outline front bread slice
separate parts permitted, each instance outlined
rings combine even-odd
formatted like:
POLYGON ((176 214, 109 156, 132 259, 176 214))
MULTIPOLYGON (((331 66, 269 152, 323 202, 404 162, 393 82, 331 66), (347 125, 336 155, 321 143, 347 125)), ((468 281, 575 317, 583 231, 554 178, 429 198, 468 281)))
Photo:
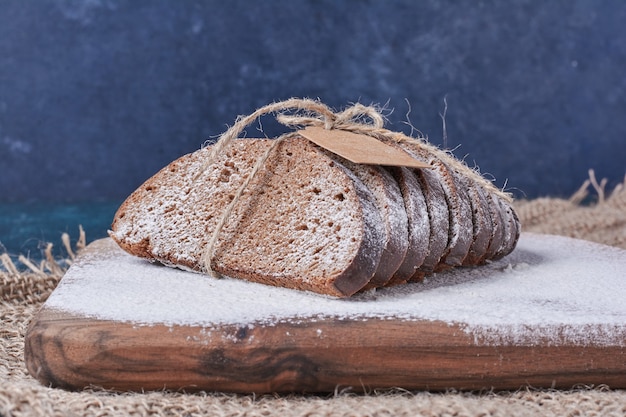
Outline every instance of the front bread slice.
MULTIPOLYGON (((265 163, 248 185, 235 206, 219 236, 213 252, 211 269, 224 275, 277 286, 311 291, 341 297, 352 295, 365 286, 376 272, 383 250, 385 237, 380 214, 374 205, 371 191, 350 171, 334 158, 303 138, 293 137, 284 140, 274 149, 265 163)), ((213 232, 225 209, 250 173, 257 160, 271 145, 271 140, 251 139, 238 139, 232 141, 213 163, 203 169, 212 147, 208 147, 182 157, 161 170, 135 191, 121 206, 115 216, 110 236, 127 252, 173 266, 199 271, 207 270, 202 260, 213 232)))

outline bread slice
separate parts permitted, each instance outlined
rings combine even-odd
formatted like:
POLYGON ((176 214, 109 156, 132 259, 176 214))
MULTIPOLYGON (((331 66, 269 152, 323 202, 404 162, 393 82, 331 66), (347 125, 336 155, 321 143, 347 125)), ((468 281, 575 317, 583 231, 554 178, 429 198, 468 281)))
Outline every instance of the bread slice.
POLYGON ((433 272, 439 263, 445 252, 448 244, 450 223, 449 222, 449 210, 441 184, 436 181, 436 175, 429 169, 415 170, 419 180, 423 191, 427 209, 430 226, 429 248, 427 255, 419 269, 420 274, 411 279, 411 281, 420 280, 423 278, 422 274, 429 274, 433 272))
POLYGON ((451 228, 454 234, 451 239, 455 243, 448 246, 449 251, 446 256, 442 259, 443 264, 454 267, 462 265, 469 252, 473 239, 473 233, 472 212, 470 198, 462 174, 442 162, 440 163, 444 169, 448 171, 448 176, 453 180, 444 182, 450 187, 449 205, 451 218, 451 228))
POLYGON ((515 248, 518 242, 521 235, 522 229, 522 225, 518 215, 512 205, 512 202, 502 201, 508 214, 509 219, 511 223, 512 237, 508 242, 507 249, 506 247, 505 251, 507 255, 511 253, 515 248))
POLYGON ((399 185, 402 195, 408 219, 408 250, 402 263, 387 285, 395 285, 406 282, 414 276, 422 264, 428 253, 429 248, 430 226, 426 204, 423 193, 418 180, 413 171, 405 167, 392 167, 388 168, 399 185))
POLYGON ((489 208, 483 188, 478 184, 472 181, 468 178, 464 178, 464 183, 467 190, 472 211, 473 235, 473 240, 469 250, 468 254, 463 263, 465 265, 477 265, 483 262, 492 236, 492 222, 489 213, 489 208))
MULTIPOLYGON (((309 291, 341 297, 350 296, 365 286, 376 273, 385 245, 385 231, 371 191, 347 168, 306 139, 293 137, 280 143, 243 193, 219 236, 210 268, 224 275, 272 285, 309 291)), ((205 270, 202 259, 212 233, 224 210, 249 174, 260 155, 271 145, 271 140, 239 139, 231 142, 214 163, 202 172, 203 165, 210 152, 208 147, 182 157, 161 170, 130 195, 116 213, 110 235, 121 247, 130 253, 169 265, 199 271, 205 270)))
POLYGON ((492 235, 483 260, 494 260, 496 256, 501 250, 502 244, 505 237, 504 226, 505 219, 503 217, 504 214, 500 205, 498 198, 492 194, 486 195, 486 197, 489 209, 490 218, 492 222, 492 235))

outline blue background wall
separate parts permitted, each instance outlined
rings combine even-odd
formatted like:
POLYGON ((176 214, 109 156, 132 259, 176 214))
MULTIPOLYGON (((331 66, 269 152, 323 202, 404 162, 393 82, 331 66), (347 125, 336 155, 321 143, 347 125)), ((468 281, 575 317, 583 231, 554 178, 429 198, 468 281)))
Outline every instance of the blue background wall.
POLYGON ((337 109, 351 102, 389 104, 391 129, 407 131, 406 116, 410 104, 410 121, 433 142, 441 145, 443 99, 447 97, 447 146, 497 179, 498 186, 506 185, 519 195, 569 195, 579 187, 591 167, 612 186, 625 177, 626 161, 626 2, 620 1, 399 1, 149 1, 87 0, 28 1, 0 0, 0 202, 35 200, 52 201, 120 200, 163 165, 183 154, 198 149, 205 140, 224 131, 238 114, 246 114, 266 103, 295 96, 317 97, 337 109))

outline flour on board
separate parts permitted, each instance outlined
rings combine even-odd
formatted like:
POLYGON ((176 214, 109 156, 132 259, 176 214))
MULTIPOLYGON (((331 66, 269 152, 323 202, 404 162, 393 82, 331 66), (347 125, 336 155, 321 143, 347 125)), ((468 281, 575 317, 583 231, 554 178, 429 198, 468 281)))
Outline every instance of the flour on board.
POLYGON ((373 291, 342 299, 226 278, 216 279, 196 273, 160 266, 126 254, 109 239, 94 242, 69 270, 46 303, 45 307, 91 318, 127 322, 140 325, 198 326, 212 328, 227 324, 268 326, 287 321, 319 321, 329 317, 360 320, 380 318, 385 319, 440 321, 460 325, 478 340, 488 343, 532 344, 539 339, 545 343, 624 344, 626 336, 626 251, 611 247, 569 238, 524 233, 513 253, 498 261, 481 267, 459 268, 429 277, 422 283, 414 283, 373 291))

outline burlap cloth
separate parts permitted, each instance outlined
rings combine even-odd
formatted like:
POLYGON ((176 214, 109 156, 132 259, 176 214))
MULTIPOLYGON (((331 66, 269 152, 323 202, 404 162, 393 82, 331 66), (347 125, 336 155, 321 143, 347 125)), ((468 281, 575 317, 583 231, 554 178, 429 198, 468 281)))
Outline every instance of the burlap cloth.
MULTIPOLYGON (((166 392, 153 392, 141 394, 123 394, 94 390, 79 392, 68 392, 42 386, 27 373, 23 360, 24 336, 28 323, 60 279, 62 272, 49 265, 39 265, 46 273, 12 271, 11 267, 0 267, 0 313, 2 320, 0 331, 0 415, 5 416, 47 415, 62 416, 156 415, 189 416, 211 415, 220 416, 266 416, 270 415, 337 416, 519 416, 531 415, 554 416, 626 416, 626 390, 612 390, 608 387, 573 387, 568 391, 527 388, 514 392, 448 393, 405 392, 400 390, 362 394, 334 393, 327 396, 275 396, 231 395, 216 393, 189 394, 166 392)), ((569 200, 548 198, 516 202, 518 211, 525 231, 559 234, 626 248, 626 182, 615 189, 609 197, 605 197, 603 184, 597 184, 592 175, 591 182, 596 190, 593 196, 588 196, 589 182, 569 200)))

